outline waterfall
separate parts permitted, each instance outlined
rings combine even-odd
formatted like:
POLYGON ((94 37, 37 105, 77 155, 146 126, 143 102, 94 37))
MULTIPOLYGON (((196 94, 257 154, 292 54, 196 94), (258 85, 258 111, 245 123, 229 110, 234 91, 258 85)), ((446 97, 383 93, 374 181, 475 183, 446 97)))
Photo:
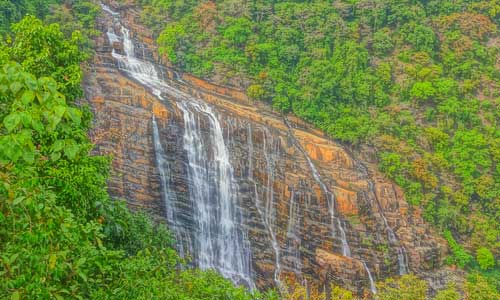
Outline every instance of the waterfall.
POLYGON ((408 260, 405 247, 404 249, 402 246, 397 248, 397 252, 399 269, 399 275, 404 275, 409 273, 408 262, 408 260))
POLYGON ((320 174, 312 161, 309 156, 296 139, 288 122, 285 117, 284 121, 288 128, 290 133, 290 137, 293 139, 294 143, 298 149, 302 152, 307 161, 312 173, 315 180, 319 185, 326 196, 328 201, 328 206, 330 218, 330 224, 332 232, 333 237, 335 237, 335 225, 340 232, 340 236, 342 247, 342 254, 345 256, 350 257, 351 255, 350 247, 349 247, 343 225, 335 214, 335 196, 328 188, 321 178, 320 174), (337 222, 334 220, 337 219, 337 222))
POLYGON ((280 260, 280 247, 275 234, 274 229, 275 210, 274 209, 274 171, 275 167, 274 162, 272 155, 275 149, 272 149, 274 142, 273 138, 270 134, 267 128, 264 128, 263 133, 263 149, 266 162, 267 176, 266 193, 265 214, 265 223, 267 224, 271 238, 271 243, 275 253, 275 270, 274 277, 275 281, 280 289, 282 288, 280 277, 282 269, 280 260))
POLYGON ((366 262, 362 261, 363 267, 364 265, 365 270, 367 273, 370 284, 370 289, 373 294, 376 294, 377 292, 377 291, 373 278, 369 269, 366 264, 366 262))
POLYGON ((293 267, 294 271, 297 276, 301 276, 301 272, 302 264, 300 256, 300 248, 301 240, 299 235, 297 231, 298 222, 299 214, 299 203, 296 198, 295 191, 292 190, 291 192, 289 204, 289 212, 287 230, 287 237, 291 243, 287 246, 292 249, 290 251, 293 257, 293 267))
MULTIPOLYGON (((183 138, 184 148, 188 158, 187 169, 189 180, 189 197, 192 204, 195 223, 192 229, 195 263, 202 269, 215 269, 225 277, 237 284, 243 284, 252 289, 255 288, 252 277, 251 258, 247 234, 237 226, 241 220, 238 204, 238 188, 233 173, 233 169, 230 163, 228 151, 223 138, 222 129, 217 116, 211 107, 172 87, 159 78, 158 74, 153 64, 135 57, 134 52, 134 45, 128 29, 120 23, 121 28, 121 37, 116 34, 112 28, 108 29, 108 39, 112 42, 122 41, 125 55, 120 54, 113 50, 112 55, 117 61, 120 69, 146 87, 152 90, 153 94, 163 101, 162 92, 174 97, 177 105, 183 114, 185 129, 183 138), (208 124, 208 133, 202 130, 202 124, 208 124)), ((179 230, 178 225, 175 221, 175 206, 174 199, 170 191, 168 175, 169 171, 161 144, 159 131, 155 119, 153 119, 153 137, 155 145, 156 158, 162 183, 162 194, 167 210, 166 217, 174 228, 174 232, 179 230)), ((120 22, 119 14, 102 4, 103 10, 114 16, 115 22, 120 22)))
POLYGON ((389 242, 397 247, 398 270, 399 275, 404 275, 409 273, 408 258, 407 259, 406 249, 401 244, 398 240, 393 230, 389 225, 379 201, 372 182, 369 180, 369 186, 370 190, 374 195, 379 212, 379 213, 383 220, 387 233, 389 242))
POLYGON ((156 162, 160 177, 161 193, 165 208, 166 217, 170 230, 173 231, 178 242, 178 249, 180 257, 187 258, 188 253, 192 251, 190 244, 190 239, 185 239, 186 233, 181 230, 177 218, 177 211, 175 205, 176 201, 177 201, 175 192, 171 188, 171 180, 170 175, 171 173, 169 164, 166 158, 166 155, 160 140, 160 135, 155 116, 153 115, 152 119, 153 133, 153 141, 154 145, 156 162), (182 242, 185 241, 187 245, 186 250, 182 242))
POLYGON ((264 206, 259 195, 257 184, 253 177, 253 152, 254 152, 252 136, 252 129, 250 124, 248 130, 248 153, 249 163, 248 180, 252 183, 254 188, 255 206, 269 235, 275 258, 274 280, 280 292, 284 287, 281 281, 280 276, 282 271, 280 251, 280 247, 273 228, 274 224, 274 192, 273 188, 274 176, 274 161, 269 153, 273 153, 272 149, 268 149, 268 139, 271 137, 271 147, 273 143, 272 137, 266 128, 262 129, 264 142, 263 149, 264 155, 266 162, 266 168, 268 176, 267 178, 265 196, 266 194, 264 206))
POLYGON ((188 174, 190 181, 189 187, 190 197, 195 207, 194 216, 197 223, 197 235, 196 239, 198 252, 198 263, 201 269, 217 269, 220 273, 236 282, 243 280, 243 283, 251 284, 250 274, 249 249, 245 247, 244 234, 237 228, 238 213, 234 204, 238 202, 237 191, 228 152, 224 142, 221 126, 213 110, 207 104, 182 101, 177 104, 184 114, 185 133, 183 138, 185 150, 188 156, 188 174), (202 135, 200 115, 205 117, 210 124, 209 136, 205 139, 202 135))
MULTIPOLYGON (((286 118, 283 119, 290 133, 290 135, 298 149, 302 152, 305 157, 312 172, 314 178, 328 198, 329 208, 332 227, 332 233, 334 233, 333 229, 334 225, 333 226, 335 218, 336 218, 337 222, 337 227, 340 232, 340 236, 342 244, 342 252, 344 256, 351 257, 351 252, 347 240, 343 224, 342 223, 339 218, 335 216, 334 206, 335 204, 335 200, 334 195, 330 191, 322 180, 320 175, 318 171, 309 156, 297 140, 294 135, 291 127, 286 118)), ((371 291, 375 294, 376 290, 374 282, 372 275, 363 259, 359 259, 362 263, 367 273, 370 284, 371 291)))
POLYGON ((102 3, 101 2, 101 6, 104 11, 110 14, 114 17, 119 17, 119 13, 114 11, 108 6, 102 3))

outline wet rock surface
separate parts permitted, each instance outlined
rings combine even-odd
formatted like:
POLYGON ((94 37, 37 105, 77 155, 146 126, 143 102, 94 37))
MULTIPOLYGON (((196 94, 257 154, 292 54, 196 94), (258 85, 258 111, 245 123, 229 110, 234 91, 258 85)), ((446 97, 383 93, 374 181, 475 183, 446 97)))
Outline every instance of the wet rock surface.
MULTIPOLYGON (((233 170, 241 222, 237 225, 248 236, 253 277, 257 286, 262 288, 276 285, 275 278, 287 275, 294 276, 300 282, 304 277, 319 282, 332 281, 359 292, 369 289, 369 282, 362 261, 366 263, 376 281, 399 273, 398 249, 403 247, 407 254, 408 267, 413 272, 423 274, 440 267, 444 256, 444 242, 435 236, 428 225, 423 222, 418 209, 409 207, 400 188, 377 172, 373 165, 364 162, 341 145, 329 140, 320 132, 294 117, 288 117, 288 123, 278 114, 262 103, 256 103, 247 98, 244 93, 213 84, 187 74, 181 74, 161 64, 150 32, 138 23, 139 13, 132 7, 119 7, 115 2, 107 3, 118 12, 129 29, 138 57, 155 63, 159 73, 170 86, 210 105, 218 117, 233 170), (342 243, 337 225, 332 228, 328 196, 312 173, 307 157, 311 160, 328 190, 334 195, 335 215, 344 229, 351 253, 350 257, 342 256, 342 243), (389 238, 389 230, 394 233, 396 240, 389 238)), ((86 97, 95 115, 95 124, 91 136, 96 145, 96 153, 113 155, 112 172, 108 188, 114 197, 126 199, 132 207, 146 208, 158 217, 165 217, 168 213, 163 199, 153 134, 152 116, 154 115, 163 152, 169 166, 169 184, 175 196, 175 207, 180 243, 188 248, 193 238, 189 233, 196 228, 190 196, 187 154, 184 147, 185 124, 174 95, 162 95, 163 101, 119 69, 118 64, 110 52, 123 53, 123 44, 111 41, 104 34, 96 40, 96 54, 86 75, 85 84, 86 97)), ((210 122, 200 113, 198 123, 201 136, 206 139, 210 138, 210 122)), ((103 32, 116 25, 111 17, 104 14, 98 21, 103 32)))

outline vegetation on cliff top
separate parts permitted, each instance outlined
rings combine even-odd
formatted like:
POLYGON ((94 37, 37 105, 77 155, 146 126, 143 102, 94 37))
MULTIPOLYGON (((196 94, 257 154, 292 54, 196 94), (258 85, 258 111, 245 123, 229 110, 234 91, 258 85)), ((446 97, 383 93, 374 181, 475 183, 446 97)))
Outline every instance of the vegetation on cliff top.
POLYGON ((251 97, 268 102, 285 113, 291 112, 313 123, 333 137, 355 147, 369 145, 375 149, 380 170, 402 187, 409 203, 422 208, 425 219, 437 227, 450 244, 451 254, 446 262, 488 276, 493 284, 500 283, 500 270, 495 260, 500 254, 500 163, 500 38, 498 31, 500 8, 498 1, 452 0, 437 1, 397 0, 288 1, 253 0, 202 1, 136 0, 144 9, 143 22, 153 29, 158 38, 159 50, 175 67, 218 82, 244 88, 251 97))

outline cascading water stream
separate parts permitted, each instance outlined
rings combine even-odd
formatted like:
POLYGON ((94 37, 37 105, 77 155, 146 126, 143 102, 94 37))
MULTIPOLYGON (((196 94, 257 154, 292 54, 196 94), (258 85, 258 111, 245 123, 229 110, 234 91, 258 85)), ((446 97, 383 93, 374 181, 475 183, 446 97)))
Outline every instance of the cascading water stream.
POLYGON ((225 146, 221 128, 216 116, 210 107, 201 103, 182 101, 177 106, 183 111, 185 128, 184 141, 184 148, 188 155, 189 166, 188 174, 191 181, 189 185, 190 195, 195 207, 195 219, 197 220, 199 233, 197 238, 199 258, 198 264, 203 269, 216 269, 224 275, 236 282, 242 279, 247 283, 251 282, 250 278, 238 278, 241 274, 250 274, 250 262, 246 258, 250 257, 248 250, 244 245, 243 233, 236 227, 237 212, 234 204, 238 201, 236 187, 228 152, 225 146), (209 138, 205 139, 202 135, 199 115, 206 117, 210 124, 209 138))
POLYGON ((332 233, 333 237, 335 237, 335 224, 340 232, 340 237, 342 245, 342 254, 350 258, 351 254, 350 248, 348 244, 344 228, 338 217, 336 217, 335 212, 335 196, 328 188, 321 178, 321 177, 313 162, 297 140, 296 139, 288 122, 288 120, 284 117, 284 121, 290 133, 290 136, 293 140, 295 145, 299 149, 306 159, 316 182, 319 184, 323 192, 326 196, 328 201, 328 205, 330 217, 332 233), (337 222, 334 220, 337 219, 337 222))
POLYGON ((280 252, 280 248, 273 228, 274 212, 274 201, 273 180, 274 182, 273 173, 273 161, 269 156, 267 144, 268 134, 267 129, 263 130, 264 145, 263 149, 265 158, 268 175, 266 187, 266 202, 264 206, 262 205, 258 191, 257 183, 253 177, 253 155, 254 147, 253 149, 252 130, 251 125, 248 126, 248 153, 249 163, 248 180, 252 183, 254 188, 255 206, 263 222, 271 240, 271 245, 274 251, 275 257, 275 263, 274 280, 279 290, 282 291, 284 287, 281 281, 280 277, 282 270, 280 252))
POLYGON ((179 240, 178 247, 179 255, 184 258, 193 250, 190 244, 190 239, 185 237, 189 234, 184 232, 179 225, 177 217, 177 210, 175 204, 177 201, 175 192, 171 189, 171 180, 170 176, 171 172, 170 166, 166 158, 166 155, 160 140, 160 135, 155 116, 153 115, 152 119, 153 133, 153 140, 155 151, 155 156, 160 178, 161 190, 161 194, 164 202, 167 222, 174 233, 178 242, 179 240), (185 247, 183 241, 187 244, 185 247))
POLYGON ((372 182, 370 180, 369 185, 370 190, 374 195, 379 212, 379 213, 383 220, 387 233, 389 242, 397 247, 396 249, 397 253, 398 263, 398 271, 399 275, 404 275, 409 273, 408 258, 407 259, 406 249, 400 243, 395 234, 393 230, 389 225, 379 201, 372 182))
POLYGON ((289 210, 287 230, 287 237, 290 242, 289 246, 290 252, 293 257, 293 267, 296 275, 300 277, 302 275, 301 273, 302 265, 300 257, 300 247, 301 239, 300 239, 297 226, 298 226, 299 217, 300 213, 299 210, 300 206, 294 191, 292 189, 289 204, 289 210))
MULTIPOLYGON (((129 35, 129 30, 120 23, 119 14, 101 3, 103 10, 114 16, 115 21, 121 25, 121 37, 116 34, 112 28, 108 29, 108 38, 111 43, 122 42, 125 55, 121 55, 113 49, 112 55, 117 61, 121 70, 125 71, 128 75, 143 85, 151 89, 153 94, 163 101, 162 93, 169 94, 175 98, 177 105, 183 114, 185 128, 183 137, 184 149, 188 157, 189 197, 194 209, 193 213, 196 227, 193 234, 196 262, 201 269, 214 269, 237 284, 243 284, 252 289, 256 288, 252 280, 251 258, 246 235, 237 225, 241 217, 237 208, 238 198, 238 189, 223 136, 221 126, 217 116, 209 106, 170 86, 160 79, 153 64, 136 58, 134 54, 134 45, 129 35), (208 125, 208 132, 202 130, 202 122, 208 125)), ((167 211, 167 218, 176 233, 180 232, 175 219, 175 204, 168 185, 169 181, 168 172, 164 151, 161 145, 159 131, 155 119, 153 119, 153 137, 155 145, 156 158, 162 183, 162 191, 167 211)))
MULTIPOLYGON (((334 206, 335 204, 335 200, 334 196, 323 182, 319 173, 309 156, 297 140, 287 119, 284 117, 284 121, 289 131, 290 135, 294 142, 297 148, 302 152, 306 159, 312 172, 314 178, 320 186, 329 199, 329 207, 332 224, 336 218, 337 222, 337 227, 340 231, 342 246, 342 251, 344 256, 351 257, 351 252, 347 240, 343 224, 340 220, 341 219, 335 216, 334 206)), ((359 259, 362 263, 367 273, 370 285, 371 293, 376 294, 376 290, 374 281, 371 273, 365 261, 361 259, 359 259)))
POLYGON ((362 263, 368 276, 370 284, 370 289, 373 294, 376 294, 377 292, 377 290, 371 273, 368 267, 367 268, 366 262, 362 260, 362 263))

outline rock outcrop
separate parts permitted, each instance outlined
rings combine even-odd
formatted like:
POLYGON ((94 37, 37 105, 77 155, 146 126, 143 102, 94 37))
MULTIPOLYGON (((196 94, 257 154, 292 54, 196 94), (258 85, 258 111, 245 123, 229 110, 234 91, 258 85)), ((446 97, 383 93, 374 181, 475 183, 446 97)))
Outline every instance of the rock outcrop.
MULTIPOLYGON (((304 277, 320 282, 332 281, 359 292, 370 287, 363 261, 376 279, 399 274, 402 250, 410 270, 416 273, 427 272, 441 266, 445 245, 422 220, 419 210, 408 205, 400 188, 358 158, 341 145, 327 138, 320 132, 294 117, 288 117, 288 121, 265 105, 251 100, 242 92, 213 84, 187 74, 181 74, 159 63, 151 33, 139 24, 139 13, 132 7, 120 7, 114 3, 109 3, 121 16, 122 21, 130 29, 139 57, 157 64, 157 71, 172 88, 207 103, 216 113, 221 126, 238 190, 238 210, 242 217, 239 225, 247 236, 251 251, 252 272, 258 288, 275 285, 274 276, 290 275, 300 280, 304 277), (342 237, 339 228, 343 229, 351 252, 349 256, 342 255, 342 237), (310 162, 314 165, 322 182, 313 174, 310 162), (334 208, 330 207, 329 192, 334 196, 334 208), (332 208, 336 217, 332 226, 332 208)), ((113 155, 112 173, 109 183, 111 193, 114 197, 127 199, 131 206, 145 208, 161 218, 168 213, 162 196, 161 179, 157 164, 152 119, 154 115, 162 148, 169 165, 169 182, 175 197, 176 212, 182 232, 179 243, 189 244, 189 234, 195 223, 189 198, 189 179, 183 137, 185 126, 182 112, 177 105, 175 94, 164 95, 162 101, 148 89, 121 71, 111 52, 123 53, 123 45, 119 42, 111 42, 104 34, 96 40, 96 54, 86 75, 85 86, 87 98, 95 114, 95 124, 92 136, 98 153, 113 155)), ((117 26, 109 15, 104 14, 98 21, 103 34, 110 27, 117 26)), ((200 134, 206 138, 211 125, 200 115, 200 134)))

